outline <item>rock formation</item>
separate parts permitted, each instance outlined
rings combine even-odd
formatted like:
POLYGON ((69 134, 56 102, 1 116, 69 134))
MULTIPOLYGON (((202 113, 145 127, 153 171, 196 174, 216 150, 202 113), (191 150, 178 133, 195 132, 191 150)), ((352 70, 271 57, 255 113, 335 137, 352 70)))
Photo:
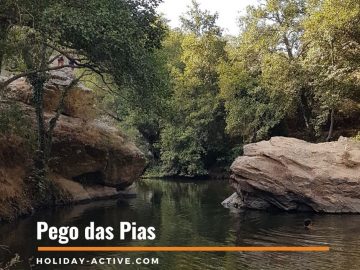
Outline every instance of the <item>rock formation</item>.
MULTIPOLYGON (((77 85, 70 89, 64 103, 64 112, 59 119, 53 135, 53 142, 49 167, 49 177, 60 193, 64 193, 70 202, 82 201, 115 196, 122 193, 121 191, 130 185, 141 176, 146 164, 145 158, 142 152, 119 131, 115 128, 95 119, 96 111, 94 104, 95 97, 92 91, 81 84, 77 85)), ((24 180, 30 170, 33 153, 27 149, 21 138, 0 135, 0 218, 6 218, 26 212, 31 206, 25 195, 26 184, 24 180)), ((44 95, 45 118, 47 123, 54 116, 65 87, 71 82, 71 71, 66 70, 51 72, 51 78, 46 85, 44 95)), ((21 110, 30 120, 35 130, 36 126, 34 109, 31 105, 32 88, 24 79, 19 79, 10 85, 5 94, 7 98, 17 103, 21 110)))
MULTIPOLYGON (((95 118, 96 113, 95 102, 95 96, 92 90, 86 87, 82 83, 78 83, 67 93, 64 104, 63 114, 66 115, 87 120, 91 120, 95 118)), ((57 110, 65 87, 69 85, 73 78, 73 74, 69 68, 64 68, 64 69, 51 72, 49 81, 45 84, 44 95, 44 110, 47 112, 53 112, 57 110)), ((23 77, 10 84, 5 94, 8 99, 18 101, 30 105, 32 104, 32 87, 23 77)))
POLYGON ((274 137, 270 140, 246 145, 244 149, 244 155, 237 158, 231 166, 231 184, 237 193, 223 202, 224 205, 239 205, 246 208, 259 209, 269 209, 274 208, 289 211, 309 211, 333 213, 360 213, 360 143, 351 139, 341 138, 337 141, 333 142, 315 144, 292 138, 274 137))

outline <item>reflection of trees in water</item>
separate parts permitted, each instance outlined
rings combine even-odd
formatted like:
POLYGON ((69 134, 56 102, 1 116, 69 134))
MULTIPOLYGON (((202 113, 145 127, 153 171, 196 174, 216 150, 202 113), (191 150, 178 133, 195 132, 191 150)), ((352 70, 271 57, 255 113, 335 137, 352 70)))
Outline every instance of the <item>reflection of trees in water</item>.
POLYGON ((195 182, 179 182, 159 180, 146 180, 138 183, 139 193, 157 208, 161 217, 161 221, 159 231, 162 237, 161 242, 166 242, 173 243, 178 240, 178 244, 198 245, 202 243, 208 243, 209 235, 215 240, 221 242, 225 241, 229 224, 228 220, 228 211, 220 205, 221 200, 226 196, 222 190, 224 183, 218 181, 193 183, 195 182))
POLYGON ((142 194, 146 195, 155 193, 164 195, 163 196, 162 200, 166 200, 170 203, 174 202, 178 202, 185 206, 187 205, 191 205, 193 206, 201 204, 201 197, 199 195, 203 194, 206 189, 206 185, 175 181, 153 180, 147 180, 149 179, 141 181, 136 184, 141 191, 140 195, 142 194))
MULTIPOLYGON (((224 245, 227 241, 228 233, 228 229, 230 225, 228 210, 223 208, 220 203, 225 198, 228 193, 223 191, 224 182, 221 183, 217 181, 207 182, 202 181, 198 183, 190 182, 179 182, 159 180, 144 180, 137 184, 139 195, 156 209, 156 213, 161 217, 156 227, 157 231, 157 239, 153 242, 149 241, 147 244, 151 245, 190 246, 213 246, 224 245)), ((170 269, 194 269, 195 262, 198 262, 198 269, 206 269, 211 265, 223 266, 223 257, 227 255, 224 253, 214 253, 209 256, 209 253, 161 253, 161 264, 171 266, 170 269)))
MULTIPOLYGON (((74 241, 72 245, 82 245, 171 246, 181 245, 188 246, 280 245, 321 245, 329 243, 332 249, 331 256, 319 253, 315 254, 253 253, 204 253, 127 253, 122 255, 128 257, 159 257, 161 265, 145 266, 141 265, 141 269, 211 269, 265 269, 269 266, 273 269, 326 269, 330 264, 333 270, 354 269, 360 264, 360 228, 358 227, 360 216, 312 215, 314 229, 306 232, 303 227, 303 221, 309 214, 268 213, 259 211, 239 211, 231 213, 219 203, 232 192, 226 189, 226 182, 179 182, 159 180, 146 180, 137 183, 138 198, 122 201, 110 200, 69 207, 63 207, 40 212, 31 217, 8 224, 0 225, 0 243, 10 246, 11 250, 19 253, 24 260, 34 255, 34 247, 40 243, 35 240, 36 221, 43 220, 52 225, 77 226, 82 229, 92 221, 98 226, 113 226, 115 231, 120 221, 136 221, 138 226, 155 226, 157 237, 155 241, 120 241, 116 230, 114 241, 74 241)), ((90 269, 116 269, 112 266, 95 266, 90 269)), ((101 256, 105 254, 79 254, 79 256, 101 256)), ((42 245, 53 245, 55 242, 41 241, 42 245)), ((116 252, 105 256, 119 256, 116 252)), ((76 270, 89 269, 86 265, 76 270)), ((54 270, 50 267, 40 269, 54 270)), ((128 266, 130 270, 137 267, 128 266)))

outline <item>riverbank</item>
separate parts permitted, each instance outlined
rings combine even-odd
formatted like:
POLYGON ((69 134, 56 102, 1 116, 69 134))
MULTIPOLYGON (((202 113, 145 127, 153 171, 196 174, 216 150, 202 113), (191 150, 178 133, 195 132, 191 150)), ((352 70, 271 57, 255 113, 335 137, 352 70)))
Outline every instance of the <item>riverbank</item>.
POLYGON ((147 179, 177 179, 182 180, 180 179, 191 180, 207 180, 211 179, 222 180, 228 180, 230 177, 230 170, 229 168, 230 164, 227 166, 221 166, 213 167, 208 170, 208 174, 204 175, 189 176, 168 174, 161 171, 162 170, 158 167, 151 167, 146 170, 143 175, 142 178, 147 179))

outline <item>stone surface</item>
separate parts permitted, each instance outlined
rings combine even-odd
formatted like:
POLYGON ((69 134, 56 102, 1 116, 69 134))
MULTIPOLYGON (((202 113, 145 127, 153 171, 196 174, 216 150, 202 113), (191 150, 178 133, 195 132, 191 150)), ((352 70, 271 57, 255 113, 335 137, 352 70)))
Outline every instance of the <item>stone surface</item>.
MULTIPOLYGON (((64 101, 63 113, 68 116, 80 118, 89 120, 94 119, 96 115, 95 96, 92 90, 86 87, 82 83, 78 83, 68 91, 67 95, 64 101)), ((50 80, 46 83, 45 88, 44 98, 45 110, 50 111, 56 111, 62 96, 64 88, 70 84, 73 78, 73 74, 70 68, 65 68, 61 70, 52 71, 50 74, 50 80)))
POLYGON ((73 202, 77 202, 90 201, 94 200, 107 198, 118 197, 122 195, 121 191, 118 191, 116 188, 99 185, 91 185, 89 186, 67 179, 55 174, 54 173, 51 177, 60 190, 69 196, 73 202))
MULTIPOLYGON (((128 139, 117 129, 94 118, 96 109, 94 105, 95 97, 93 91, 79 84, 69 90, 65 103, 64 110, 57 122, 53 135, 53 141, 49 163, 49 178, 55 185, 64 198, 60 198, 59 203, 85 201, 118 196, 124 196, 124 190, 140 177, 146 165, 145 155, 128 139)), ((28 182, 24 181, 31 173, 33 153, 20 137, 12 134, 0 135, 0 219, 11 219, 17 216, 33 211, 31 202, 26 193, 28 182)), ((44 95, 45 121, 47 125, 54 116, 59 104, 64 88, 69 85, 73 77, 71 70, 66 69, 61 71, 51 72, 51 76, 45 87, 44 95)), ((36 128, 35 111, 32 105, 32 88, 26 80, 22 78, 12 83, 6 90, 5 97, 16 103, 32 124, 35 133, 36 128)), ((0 110, 6 110, 7 102, 3 106, 0 102, 0 110)))
MULTIPOLYGON (((69 179, 73 179, 90 184, 99 184, 114 187, 121 188, 132 184, 134 180, 140 177, 144 169, 146 161, 143 153, 120 132, 115 128, 97 121, 85 121, 81 119, 64 116, 61 116, 54 131, 54 135, 51 158, 49 165, 53 171, 69 179)), ((48 118, 52 115, 46 114, 45 116, 48 118)))
POLYGON ((221 204, 226 208, 230 208, 232 207, 237 208, 241 206, 242 206, 242 201, 240 196, 235 192, 236 193, 234 193, 223 201, 221 204))
POLYGON ((240 201, 243 207, 255 209, 266 209, 275 208, 288 211, 309 211, 335 213, 360 213, 360 143, 346 138, 340 138, 339 141, 315 144, 292 138, 274 137, 270 140, 246 145, 244 149, 244 155, 237 158, 231 166, 231 184, 239 197, 231 200, 236 202, 240 201))
POLYGON ((23 150, 24 149, 24 145, 21 139, 16 137, 8 138, 0 134, 0 221, 3 219, 8 219, 31 211, 31 203, 25 195, 25 185, 23 181, 27 174, 28 158, 23 150))
POLYGON ((18 101, 25 103, 30 105, 32 101, 32 88, 30 84, 24 79, 26 78, 21 78, 11 83, 5 90, 5 97, 11 100, 18 101))
MULTIPOLYGON (((68 91, 67 95, 64 101, 63 114, 74 117, 90 120, 94 119, 96 115, 95 96, 92 90, 86 87, 82 83, 78 83, 68 91)), ((48 112, 53 112, 57 110, 65 87, 69 85, 73 78, 73 74, 69 68, 65 68, 61 70, 52 71, 49 73, 50 77, 49 81, 45 84, 44 95, 44 110, 48 112)), ((6 90, 5 96, 9 99, 22 102, 29 105, 32 105, 32 87, 24 78, 20 78, 9 85, 6 90)))

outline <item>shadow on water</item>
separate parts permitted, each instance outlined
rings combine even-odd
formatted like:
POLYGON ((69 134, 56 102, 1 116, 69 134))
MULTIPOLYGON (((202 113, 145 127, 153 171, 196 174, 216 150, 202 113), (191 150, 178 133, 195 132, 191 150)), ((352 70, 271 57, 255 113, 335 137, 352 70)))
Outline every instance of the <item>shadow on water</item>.
POLYGON ((32 256, 39 257, 125 257, 135 258, 154 257, 159 258, 159 265, 97 265, 65 266, 43 265, 33 268, 46 270, 67 269, 154 269, 288 269, 294 270, 315 269, 331 269, 335 270, 360 269, 360 216, 352 215, 310 215, 315 224, 312 230, 304 230, 303 221, 309 214, 268 213, 257 211, 232 211, 221 206, 220 202, 231 193, 226 181, 189 181, 143 180, 136 184, 138 196, 134 199, 102 201, 81 205, 51 209, 17 221, 13 223, 0 225, 0 244, 9 246, 12 253, 0 252, 0 261, 18 252, 24 262, 14 269, 27 269, 25 261, 32 256), (113 226, 116 230, 120 221, 136 222, 140 226, 154 226, 156 230, 156 240, 138 241, 125 240, 99 241, 87 241, 82 238, 70 244, 76 246, 140 246, 144 245, 167 246, 246 246, 297 245, 301 246, 314 245, 330 245, 331 249, 330 253, 264 253, 226 252, 210 253, 206 252, 146 253, 114 253, 38 254, 35 249, 39 245, 58 245, 53 240, 36 241, 36 221, 46 221, 49 225, 86 227, 93 220, 97 226, 113 226))

